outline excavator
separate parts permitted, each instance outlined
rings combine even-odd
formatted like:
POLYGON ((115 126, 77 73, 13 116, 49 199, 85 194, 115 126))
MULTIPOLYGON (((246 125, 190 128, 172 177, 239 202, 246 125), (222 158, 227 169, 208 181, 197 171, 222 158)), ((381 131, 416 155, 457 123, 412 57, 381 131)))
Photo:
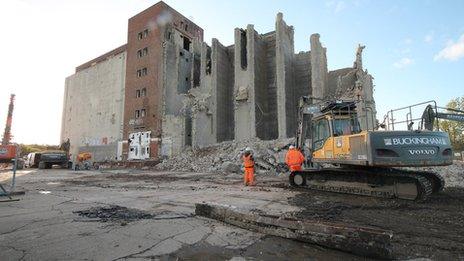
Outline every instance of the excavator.
POLYGON ((289 177, 290 185, 297 187, 304 187, 312 189, 342 193, 420 201, 426 200, 431 194, 444 190, 444 179, 436 173, 403 167, 426 167, 451 165, 453 161, 453 155, 449 137, 447 133, 438 130, 438 119, 464 119, 464 112, 456 111, 456 115, 445 115, 438 112, 436 104, 427 106, 418 129, 413 130, 412 126, 415 119, 411 118, 411 106, 405 122, 408 126, 406 130, 394 130, 393 109, 386 130, 379 130, 378 125, 385 127, 385 123, 361 129, 360 119, 369 115, 358 115, 358 111, 369 111, 356 109, 361 106, 359 101, 318 101, 314 98, 305 96, 300 99, 296 143, 297 147, 307 155, 307 167, 300 171, 292 172, 289 177))

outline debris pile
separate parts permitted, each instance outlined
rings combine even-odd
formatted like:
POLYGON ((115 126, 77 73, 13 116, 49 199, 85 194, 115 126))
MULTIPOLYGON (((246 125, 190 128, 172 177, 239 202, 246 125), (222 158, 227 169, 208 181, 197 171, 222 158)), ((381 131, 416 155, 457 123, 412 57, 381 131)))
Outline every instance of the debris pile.
POLYGON ((125 207, 114 205, 106 207, 95 207, 85 210, 72 212, 74 213, 87 218, 97 219, 102 222, 117 221, 123 221, 128 222, 143 219, 151 219, 154 217, 153 215, 139 210, 133 209, 129 209, 125 207))
POLYGON ((244 142, 227 141, 207 147, 199 149, 187 149, 181 154, 165 159, 155 167, 158 170, 182 171, 197 172, 213 172, 238 173, 242 173, 242 164, 241 157, 246 147, 252 148, 255 161, 255 169, 257 174, 272 174, 276 175, 288 171, 287 167, 284 162, 286 152, 289 146, 294 140, 291 139, 266 141, 256 140, 244 142))
POLYGON ((445 187, 464 187, 464 162, 462 161, 454 161, 454 164, 449 166, 441 166, 437 167, 425 168, 423 169, 425 170, 438 173, 445 179, 445 187))

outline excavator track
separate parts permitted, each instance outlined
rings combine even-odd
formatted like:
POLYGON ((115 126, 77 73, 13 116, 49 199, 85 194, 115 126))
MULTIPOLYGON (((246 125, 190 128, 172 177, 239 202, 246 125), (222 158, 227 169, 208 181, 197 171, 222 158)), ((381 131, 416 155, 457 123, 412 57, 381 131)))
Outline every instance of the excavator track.
POLYGON ((290 185, 298 187, 305 187, 311 189, 341 193, 361 195, 385 198, 396 198, 409 200, 422 201, 426 200, 431 194, 441 191, 444 186, 444 180, 436 173, 384 168, 366 169, 346 168, 329 168, 331 169, 311 170, 307 170, 290 173, 290 185))

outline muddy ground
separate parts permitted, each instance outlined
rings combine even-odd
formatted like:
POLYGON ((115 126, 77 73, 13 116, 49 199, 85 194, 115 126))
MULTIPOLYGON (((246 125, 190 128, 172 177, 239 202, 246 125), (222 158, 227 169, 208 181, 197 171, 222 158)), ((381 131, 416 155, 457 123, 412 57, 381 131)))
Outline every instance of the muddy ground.
POLYGON ((349 195, 342 195, 328 192, 304 191, 289 200, 289 204, 296 205, 305 209, 295 215, 299 218, 321 220, 369 226, 393 231, 393 248, 394 256, 398 259, 420 257, 426 257, 438 260, 449 260, 464 259, 464 188, 448 188, 443 192, 433 196, 425 202, 413 202, 402 200, 394 200, 371 198, 349 195))
POLYGON ((289 188, 285 176, 257 176, 258 185, 254 187, 243 187, 241 176, 236 174, 168 172, 155 172, 127 170, 96 172, 77 172, 62 170, 31 170, 19 174, 17 183, 26 193, 20 201, 0 204, 0 260, 98 259, 103 260, 159 259, 164 260, 228 260, 236 257, 261 260, 367 260, 362 257, 322 247, 256 233, 203 218, 194 216, 194 203, 207 202, 231 205, 246 209, 260 210, 273 215, 295 216, 302 219, 321 220, 375 227, 393 231, 394 259, 429 258, 436 260, 449 260, 464 259, 464 188, 449 188, 425 202, 418 203, 401 200, 391 200, 289 188))

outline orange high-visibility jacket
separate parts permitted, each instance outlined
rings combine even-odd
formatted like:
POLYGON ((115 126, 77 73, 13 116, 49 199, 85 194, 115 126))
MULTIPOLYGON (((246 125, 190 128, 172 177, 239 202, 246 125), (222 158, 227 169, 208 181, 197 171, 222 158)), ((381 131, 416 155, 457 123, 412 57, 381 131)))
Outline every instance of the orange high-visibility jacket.
POLYGON ((244 167, 246 168, 250 168, 254 167, 254 160, 251 154, 247 156, 244 155, 243 157, 244 167))
POLYGON ((305 159, 303 155, 299 150, 295 149, 291 149, 287 152, 286 157, 286 159, 285 160, 288 166, 301 166, 303 163, 305 159))

